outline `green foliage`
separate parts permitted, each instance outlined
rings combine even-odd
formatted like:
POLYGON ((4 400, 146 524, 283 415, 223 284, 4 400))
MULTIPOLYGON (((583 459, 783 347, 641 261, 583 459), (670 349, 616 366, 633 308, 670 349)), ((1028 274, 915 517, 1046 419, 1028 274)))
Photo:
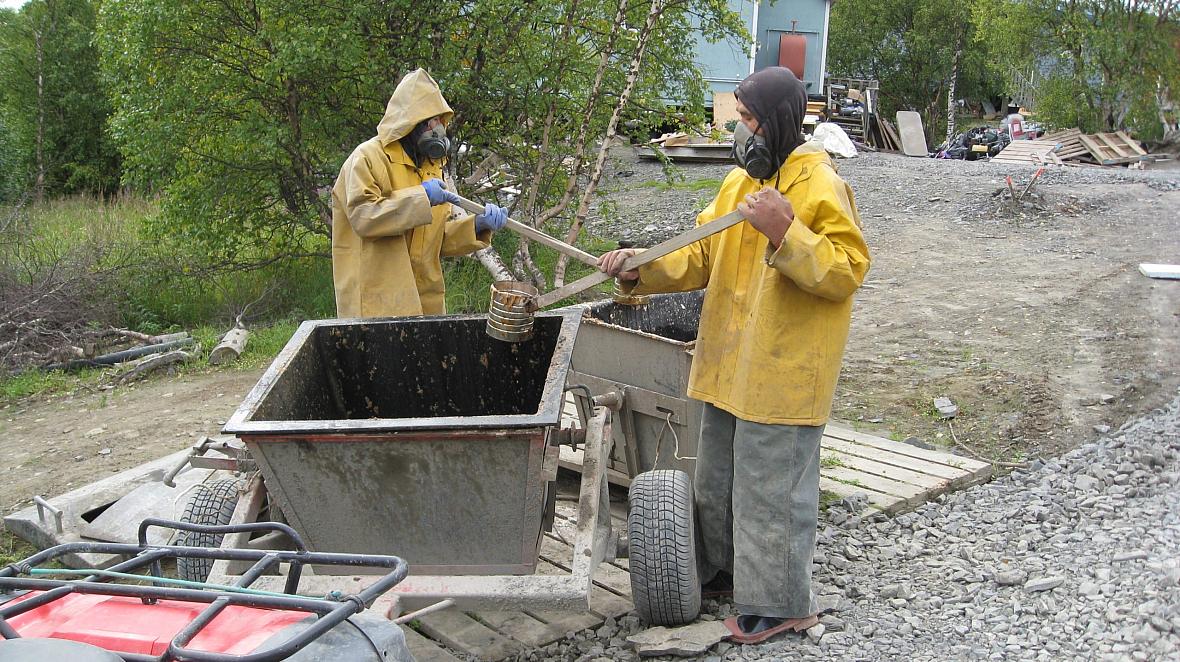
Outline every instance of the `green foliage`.
POLYGON ((120 170, 118 155, 103 128, 110 111, 108 100, 98 81, 98 53, 93 41, 98 1, 90 0, 30 0, 18 11, 0 11, 0 135, 0 163, 12 168, 0 183, 0 200, 12 199, 30 185, 39 196, 80 192, 103 193, 117 190, 120 170))
POLYGON ((677 190, 678 191, 706 192, 714 196, 717 193, 723 183, 721 179, 696 179, 698 180, 680 181, 646 181, 641 184, 642 187, 650 188, 654 188, 662 192, 677 190))
POLYGON ((65 391, 76 381, 76 377, 72 377, 60 371, 46 372, 32 370, 15 375, 0 381, 0 402, 17 400, 34 395, 65 391))
MULTIPOLYGON (((511 171, 540 184, 535 209, 515 211, 527 217, 553 204, 564 190, 570 173, 564 160, 575 152, 583 116, 590 115, 589 136, 600 136, 625 81, 627 64, 649 5, 628 3, 622 26, 614 24, 618 3, 605 1, 513 4, 497 0, 438 4, 427 9, 409 0, 344 5, 266 0, 255 3, 162 3, 155 0, 109 0, 102 5, 98 39, 116 111, 110 126, 126 158, 126 181, 164 194, 161 214, 152 225, 154 236, 173 236, 201 248, 210 267, 258 264, 286 255, 327 255, 326 243, 331 204, 327 192, 349 150, 373 134, 389 95, 403 72, 425 66, 439 82, 456 115, 448 132, 469 146, 450 166, 459 180, 492 150, 501 156, 511 171), (608 62, 601 88, 594 95, 596 70, 603 57, 608 62), (556 120, 546 136, 546 117, 556 120)), ((699 103, 704 85, 691 66, 690 13, 700 16, 715 36, 731 35, 741 28, 723 0, 684 0, 668 3, 633 97, 635 107, 656 114, 669 95, 699 103)))
POLYGON ((1062 3, 1055 0, 975 0, 974 15, 980 40, 998 55, 995 62, 1041 73, 1036 108, 1037 117, 1056 127, 1078 127, 1088 132, 1128 128, 1143 140, 1159 136, 1163 131, 1157 113, 1166 90, 1180 90, 1180 60, 1177 56, 1180 34, 1176 4, 1168 0, 1150 0, 1130 3, 1119 0, 1062 3))
POLYGON ((945 135, 947 101, 946 96, 956 51, 962 46, 955 94, 956 98, 979 99, 997 96, 1001 90, 1000 81, 986 65, 991 57, 986 44, 975 39, 976 28, 971 19, 971 4, 950 0, 846 0, 832 4, 828 66, 832 76, 873 79, 880 83, 880 116, 892 120, 897 110, 915 110, 922 113, 928 137, 945 135))

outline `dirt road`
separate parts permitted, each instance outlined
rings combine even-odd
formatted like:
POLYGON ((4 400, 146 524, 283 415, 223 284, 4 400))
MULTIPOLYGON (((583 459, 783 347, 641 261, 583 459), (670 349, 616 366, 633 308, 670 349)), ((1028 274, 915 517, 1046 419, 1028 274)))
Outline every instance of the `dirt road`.
MULTIPOLYGON (((1059 453, 1064 445, 1099 435, 1094 426, 1118 426, 1129 416, 1171 400, 1180 384, 1180 281, 1154 281, 1138 273, 1139 262, 1180 262, 1180 172, 1141 175, 1117 171, 1062 169, 1047 172, 1033 190, 1044 196, 1022 213, 994 216, 996 192, 1007 173, 1025 183, 1034 169, 985 163, 948 162, 875 154, 838 164, 855 191, 874 259, 870 276, 858 298, 834 416, 882 436, 947 446, 1004 462, 1059 453), (950 425, 933 414, 932 398, 949 396, 961 410, 950 425)), ((178 379, 158 379, 138 386, 11 405, 0 410, 0 507, 5 513, 27 504, 33 493, 53 495, 179 449, 220 428, 261 373, 232 371, 178 379)), ((659 238, 689 224, 708 196, 681 187, 662 191, 642 183, 661 178, 660 166, 623 154, 617 158, 593 230, 607 237, 659 238)), ((718 165, 678 165, 684 180, 719 179, 729 167, 718 165)))

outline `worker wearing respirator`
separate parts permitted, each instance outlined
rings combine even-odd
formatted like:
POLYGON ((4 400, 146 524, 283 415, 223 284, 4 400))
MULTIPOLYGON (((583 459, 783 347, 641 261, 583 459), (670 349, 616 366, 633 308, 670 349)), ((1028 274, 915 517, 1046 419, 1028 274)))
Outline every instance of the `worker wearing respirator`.
POLYGON ((445 313, 445 289, 440 257, 462 255, 488 247, 493 232, 506 223, 507 210, 489 203, 483 213, 450 220, 452 204, 458 203, 458 195, 446 189, 442 180, 443 166, 451 146, 445 130, 454 114, 436 83, 426 71, 420 68, 401 79, 389 101, 375 136, 357 147, 346 160, 332 190, 333 205, 332 236, 333 275, 338 317, 402 316, 445 313))
POLYGON ((628 248, 601 257, 598 268, 619 278, 622 291, 638 294, 706 289, 687 395, 705 402, 694 482, 695 506, 700 536, 698 567, 705 590, 730 587, 739 615, 726 621, 734 642, 755 643, 787 630, 799 631, 818 623, 810 579, 818 516, 819 444, 828 417, 850 323, 853 294, 862 283, 871 262, 851 190, 837 174, 821 143, 803 142, 801 132, 806 103, 805 87, 787 68, 771 67, 751 74, 735 90, 741 120, 736 130, 734 156, 740 167, 730 171, 716 197, 698 217, 698 226, 738 209, 747 221, 630 272, 619 272, 624 260, 638 251, 628 248))

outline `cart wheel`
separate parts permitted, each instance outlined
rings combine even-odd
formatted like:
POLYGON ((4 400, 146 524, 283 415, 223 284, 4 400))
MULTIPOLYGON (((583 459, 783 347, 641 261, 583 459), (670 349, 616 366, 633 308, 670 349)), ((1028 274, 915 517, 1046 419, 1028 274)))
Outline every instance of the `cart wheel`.
MULTIPOLYGON (((237 504, 244 481, 237 478, 228 478, 198 485, 183 514, 180 521, 187 523, 205 525, 224 525, 229 524, 237 504)), ((178 578, 190 581, 204 582, 210 573, 214 560, 197 558, 177 557, 177 572, 178 578)), ((218 548, 221 544, 223 535, 182 531, 177 536, 174 544, 180 546, 218 548)))
POLYGON ((699 613, 701 600, 695 549, 693 501, 689 477, 685 472, 674 470, 655 470, 638 474, 630 486, 630 508, 628 518, 630 575, 633 599, 639 616, 648 623, 668 626, 685 624, 694 620, 699 613))

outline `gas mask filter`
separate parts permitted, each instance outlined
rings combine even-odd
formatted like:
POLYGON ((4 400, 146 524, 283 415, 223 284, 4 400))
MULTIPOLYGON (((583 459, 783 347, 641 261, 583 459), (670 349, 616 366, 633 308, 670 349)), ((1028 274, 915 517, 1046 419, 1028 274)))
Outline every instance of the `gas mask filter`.
POLYGON ((752 133, 744 123, 739 121, 735 129, 734 137, 733 156, 737 164, 745 170, 750 177, 761 180, 766 180, 773 176, 777 170, 764 137, 752 133))
POLYGON ((440 161, 446 156, 450 147, 450 142, 446 135, 445 126, 438 124, 434 128, 423 130, 416 140, 416 147, 419 154, 432 161, 440 161))

